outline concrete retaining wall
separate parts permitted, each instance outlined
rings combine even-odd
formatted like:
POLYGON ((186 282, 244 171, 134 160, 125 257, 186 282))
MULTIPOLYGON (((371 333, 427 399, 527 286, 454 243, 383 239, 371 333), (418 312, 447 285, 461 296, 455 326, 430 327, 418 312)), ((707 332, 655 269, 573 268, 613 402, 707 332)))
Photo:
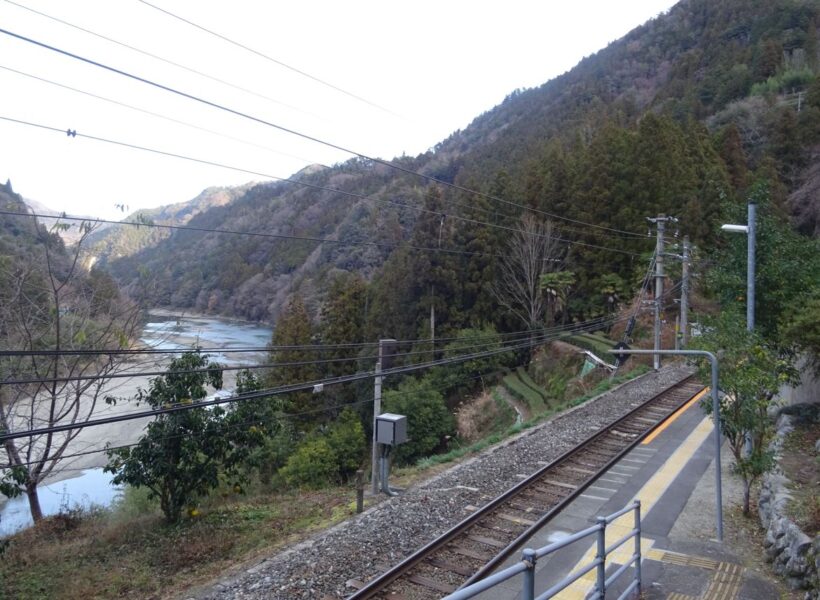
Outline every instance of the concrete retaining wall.
MULTIPOLYGON (((820 536, 811 538, 786 516, 786 505, 792 497, 789 488, 790 481, 778 466, 773 472, 764 476, 758 504, 758 511, 761 522, 766 531, 764 542, 764 551, 767 562, 771 562, 776 573, 784 577, 791 588, 807 590, 805 600, 820 600, 820 585, 818 581, 818 571, 820 571, 820 536)), ((786 435, 794 430, 795 416, 781 414, 777 421, 775 438, 771 443, 776 456, 780 455, 786 435)))

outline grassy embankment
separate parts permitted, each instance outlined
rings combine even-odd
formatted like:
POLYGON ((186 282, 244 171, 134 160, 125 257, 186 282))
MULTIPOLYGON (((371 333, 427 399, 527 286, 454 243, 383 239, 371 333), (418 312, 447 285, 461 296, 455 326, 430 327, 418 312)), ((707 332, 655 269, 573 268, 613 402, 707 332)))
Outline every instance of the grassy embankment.
MULTIPOLYGON (((47 598, 62 599, 85 598, 163 598, 174 597, 241 562, 246 562, 347 518, 355 512, 352 486, 339 486, 316 491, 285 491, 251 487, 245 495, 237 495, 225 488, 202 504, 201 515, 172 526, 164 525, 155 503, 148 502, 142 490, 129 490, 122 501, 111 509, 72 512, 47 519, 39 525, 14 536, 0 560, 0 599, 47 598)), ((538 415, 518 425, 507 427, 474 444, 460 446, 448 453, 423 460, 416 466, 397 469, 392 480, 398 486, 406 486, 444 469, 448 463, 477 452, 570 406, 576 405, 620 382, 644 372, 639 369, 613 381, 604 380, 595 387, 569 400, 551 403, 549 389, 537 384, 524 370, 515 372, 534 408, 542 404, 545 409, 538 415)), ((512 411, 495 397, 493 401, 501 414, 514 418, 512 411)), ((566 391, 566 387, 552 382, 555 388, 566 391)))

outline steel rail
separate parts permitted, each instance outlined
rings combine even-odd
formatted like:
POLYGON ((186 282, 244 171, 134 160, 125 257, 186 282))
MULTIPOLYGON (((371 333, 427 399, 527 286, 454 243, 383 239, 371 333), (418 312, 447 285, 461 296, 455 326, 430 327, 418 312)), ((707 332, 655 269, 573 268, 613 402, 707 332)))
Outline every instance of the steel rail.
MULTIPOLYGON (((367 600, 386 591, 389 586, 439 550, 463 534, 474 525, 491 514, 498 508, 535 484, 546 475, 579 454, 644 410, 663 399, 663 397, 693 381, 696 377, 692 375, 661 391, 627 413, 590 436, 497 497, 403 560, 369 582, 349 596, 346 600, 367 600)), ((621 449, 602 467, 577 486, 575 490, 560 500, 537 520, 533 525, 529 526, 493 558, 458 587, 464 587, 485 577, 496 568, 522 545, 539 529, 545 525, 647 436, 664 422, 681 406, 695 394, 678 403, 653 425, 649 426, 621 449)))

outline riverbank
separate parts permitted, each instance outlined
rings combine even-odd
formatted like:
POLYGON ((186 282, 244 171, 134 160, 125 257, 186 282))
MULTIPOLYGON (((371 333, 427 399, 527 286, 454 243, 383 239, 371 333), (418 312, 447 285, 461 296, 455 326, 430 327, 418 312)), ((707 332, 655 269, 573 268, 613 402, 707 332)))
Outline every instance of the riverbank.
MULTIPOLYGON (((218 348, 222 350, 255 348, 264 349, 270 341, 272 330, 267 327, 246 321, 201 315, 180 314, 161 309, 149 311, 149 317, 140 335, 140 345, 145 348, 168 350, 169 354, 139 356, 125 361, 118 370, 119 377, 108 382, 100 395, 92 419, 123 415, 147 408, 136 401, 139 390, 147 388, 152 377, 141 374, 147 372, 162 373, 166 368, 174 352, 182 351, 196 346, 218 348), (103 400, 107 395, 118 398, 116 404, 107 404, 103 400)), ((44 493, 59 496, 59 501, 47 503, 51 510, 44 508, 45 514, 54 514, 65 504, 69 509, 77 503, 88 505, 83 499, 88 498, 104 505, 109 504, 116 495, 116 489, 97 490, 103 479, 99 470, 108 463, 105 447, 132 444, 139 439, 150 419, 143 418, 100 425, 84 428, 71 443, 65 453, 67 457, 44 483, 53 489, 44 493), (66 493, 63 485, 66 481, 71 490, 66 493)), ((263 362, 265 355, 264 351, 248 353, 211 353, 211 359, 230 367, 263 362)), ((31 523, 27 517, 23 518, 16 504, 11 508, 5 496, 0 496, 0 517, 7 532, 9 527, 13 531, 31 523)), ((235 386, 236 370, 224 371, 223 390, 231 391, 235 386)))

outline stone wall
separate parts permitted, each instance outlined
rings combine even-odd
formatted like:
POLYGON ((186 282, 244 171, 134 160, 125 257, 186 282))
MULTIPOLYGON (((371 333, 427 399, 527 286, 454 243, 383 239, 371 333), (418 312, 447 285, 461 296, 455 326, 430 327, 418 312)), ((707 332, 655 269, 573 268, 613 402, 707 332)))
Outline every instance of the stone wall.
MULTIPOLYGON (((774 471, 764 476, 758 504, 758 511, 761 522, 766 531, 764 542, 765 559, 772 564, 776 573, 784 577, 791 588, 806 590, 805 600, 820 600, 820 584, 818 584, 818 571, 820 571, 820 536, 811 538, 786 516, 786 505, 792 497, 789 488, 789 480, 778 466, 774 471)), ((796 416, 781 414, 777 421, 775 438, 771 443, 776 456, 780 455, 785 438, 794 428, 796 416)))

